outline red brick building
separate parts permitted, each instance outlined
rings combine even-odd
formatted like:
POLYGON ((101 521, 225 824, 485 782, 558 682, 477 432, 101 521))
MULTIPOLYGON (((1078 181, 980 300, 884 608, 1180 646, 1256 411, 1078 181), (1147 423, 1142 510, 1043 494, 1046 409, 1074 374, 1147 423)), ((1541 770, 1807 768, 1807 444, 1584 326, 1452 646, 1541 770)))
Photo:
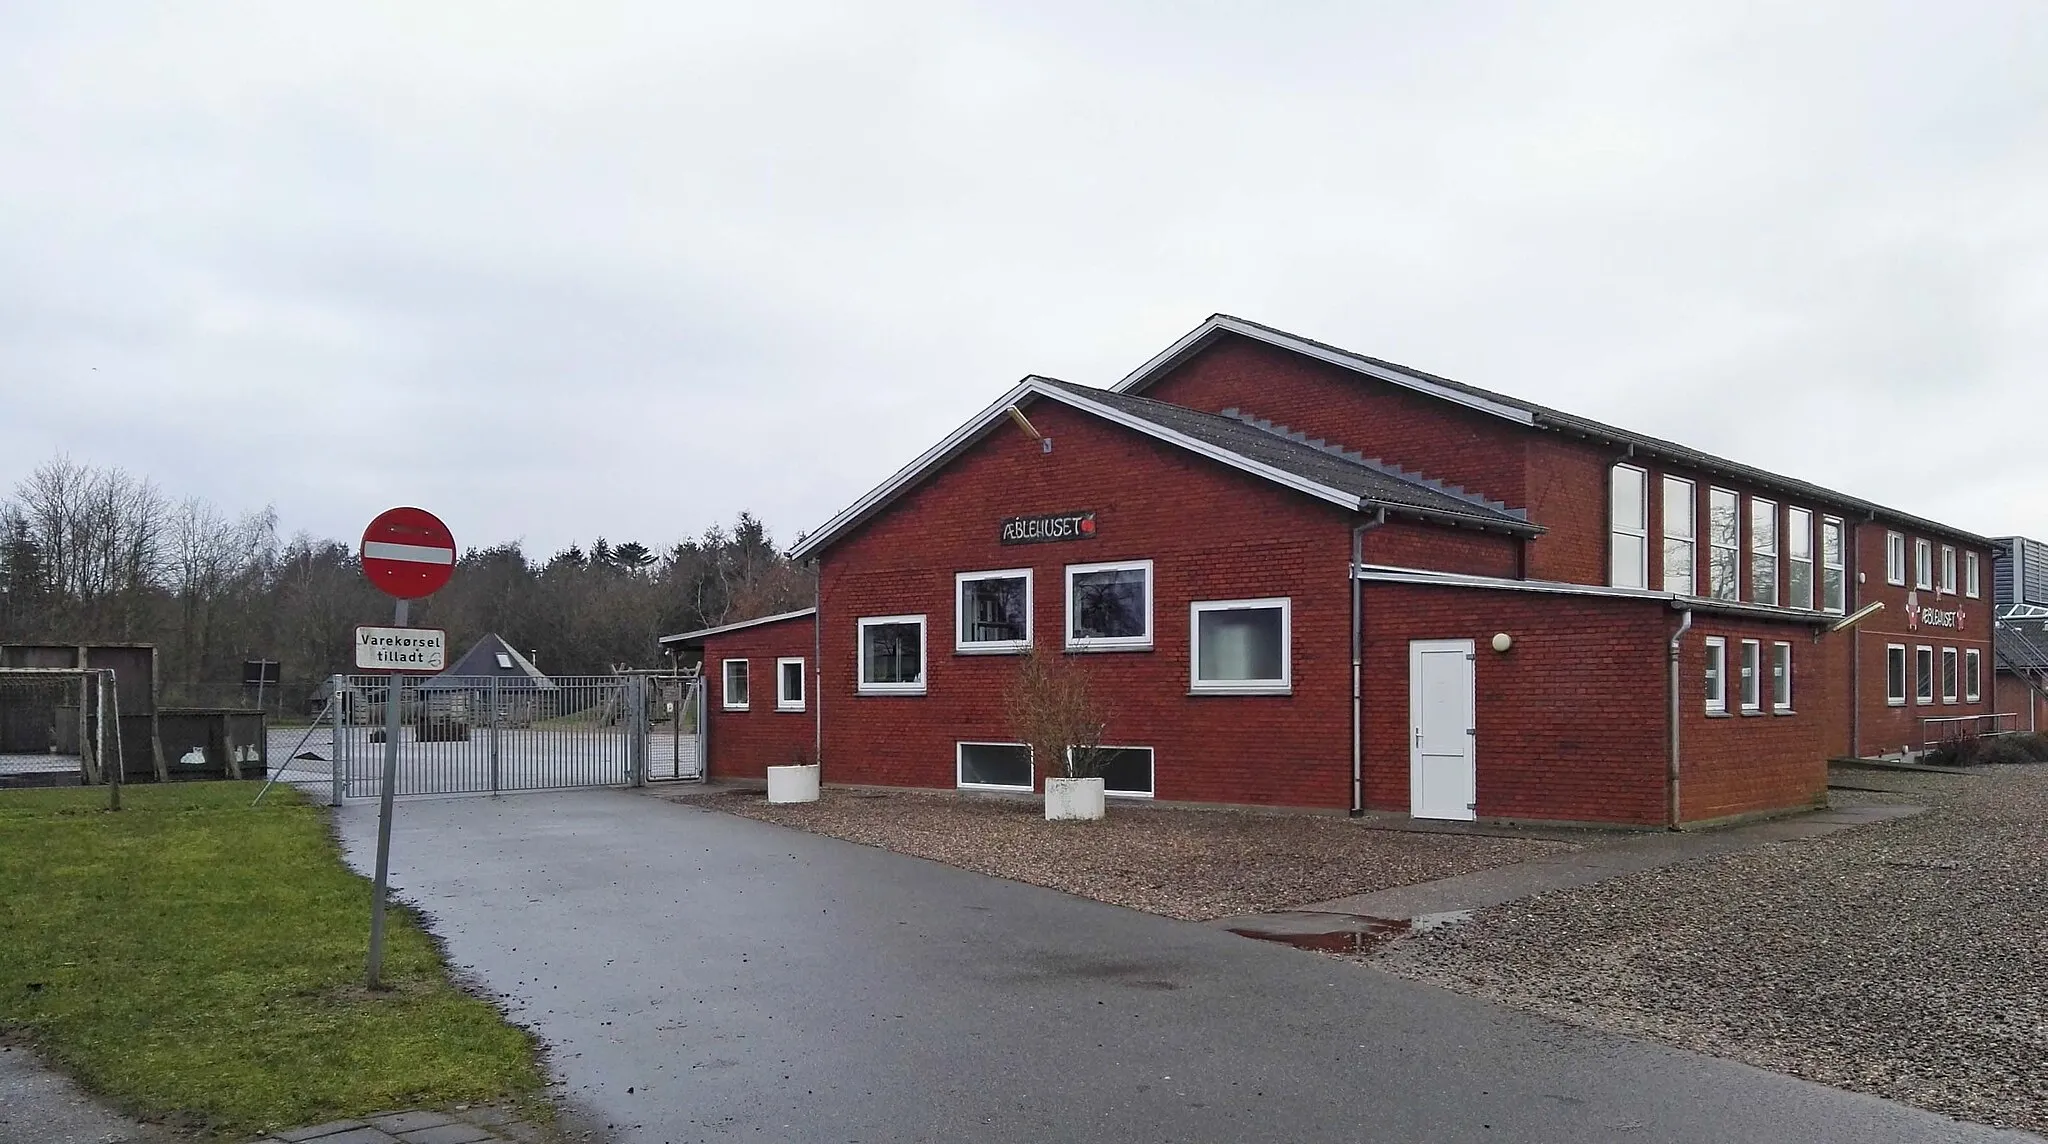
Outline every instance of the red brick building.
POLYGON ((1171 800, 1410 812, 1416 816, 1653 825, 1699 824, 1811 805, 1824 798, 1827 757, 1904 751, 1991 714, 1989 541, 1827 489, 1226 316, 1216 316, 1107 391, 1032 376, 796 546, 820 574, 816 612, 666 639, 702 651, 712 685, 710 766, 713 776, 752 774, 791 755, 804 714, 829 783, 1034 790, 1046 774, 1015 741, 1002 699, 1023 650, 1085 657, 1110 714, 1111 793, 1171 800), (804 677, 803 710, 763 702, 769 672, 804 677), (724 700, 742 675, 750 692, 743 707, 724 700))

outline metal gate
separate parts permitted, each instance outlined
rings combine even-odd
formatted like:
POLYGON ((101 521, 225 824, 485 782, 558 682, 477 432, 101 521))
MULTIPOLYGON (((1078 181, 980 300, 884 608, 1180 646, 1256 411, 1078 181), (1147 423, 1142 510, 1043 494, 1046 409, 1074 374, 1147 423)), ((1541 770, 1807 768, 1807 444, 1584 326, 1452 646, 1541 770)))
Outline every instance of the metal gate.
POLYGON ((648 743, 646 777, 649 781, 703 781, 707 724, 704 718, 705 679, 694 671, 688 673, 647 676, 652 703, 649 718, 650 731, 648 743))
POLYGON ((388 704, 398 702, 400 718, 396 795, 490 793, 633 785, 646 775, 649 745, 649 686, 643 674, 545 678, 451 677, 407 678, 393 697, 388 676, 335 676, 330 779, 334 800, 381 795, 388 704))

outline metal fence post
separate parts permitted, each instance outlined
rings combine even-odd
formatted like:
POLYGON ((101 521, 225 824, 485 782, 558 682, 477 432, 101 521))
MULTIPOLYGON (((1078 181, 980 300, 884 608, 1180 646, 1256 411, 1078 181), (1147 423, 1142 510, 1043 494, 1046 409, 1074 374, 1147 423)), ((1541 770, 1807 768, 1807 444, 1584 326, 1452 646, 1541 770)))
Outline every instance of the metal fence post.
POLYGON ((632 746, 629 750, 630 781, 632 786, 645 788, 647 781, 647 764, 649 727, 646 694, 646 676, 632 676, 630 680, 629 694, 633 705, 633 713, 630 723, 632 739, 632 746))
POLYGON ((501 791, 500 766, 500 682, 494 676, 490 681, 489 704, 488 742, 490 783, 490 792, 495 795, 501 791))
POLYGON ((338 807, 342 804, 345 792, 344 783, 344 711, 349 706, 344 689, 346 685, 344 676, 337 674, 330 679, 332 710, 332 730, 333 738, 330 748, 330 764, 331 806, 338 807))

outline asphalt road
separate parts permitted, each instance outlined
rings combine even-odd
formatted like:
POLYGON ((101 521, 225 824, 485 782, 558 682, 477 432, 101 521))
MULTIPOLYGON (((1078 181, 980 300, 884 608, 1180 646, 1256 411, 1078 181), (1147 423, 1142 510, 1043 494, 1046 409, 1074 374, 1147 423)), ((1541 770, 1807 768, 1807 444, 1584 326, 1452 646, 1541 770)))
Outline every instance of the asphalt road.
MULTIPOLYGON (((1322 956, 632 793, 595 791, 401 802, 394 835, 394 884, 433 917, 453 956, 548 1042, 568 1099, 629 1142, 756 1141, 914 1142, 1397 1141, 1853 1142, 2034 1140, 1686 1052, 1536 1019, 1322 956)), ((350 803, 339 817, 354 863, 367 870, 374 845, 375 803, 350 803)))

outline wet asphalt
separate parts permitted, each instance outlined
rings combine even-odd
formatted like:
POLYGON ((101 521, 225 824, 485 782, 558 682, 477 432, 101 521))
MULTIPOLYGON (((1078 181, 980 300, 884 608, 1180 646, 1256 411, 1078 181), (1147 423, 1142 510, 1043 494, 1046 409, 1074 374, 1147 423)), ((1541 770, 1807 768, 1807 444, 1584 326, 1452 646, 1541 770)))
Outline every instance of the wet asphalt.
MULTIPOLYGON (((629 792, 596 791, 400 802, 393 839, 394 885, 432 918, 453 959, 547 1041, 565 1099, 624 1142, 765 1141, 917 1142, 1394 1141, 1856 1142, 2037 1141, 1724 1061, 1527 1016, 1316 954, 629 792)), ((370 868, 377 807, 369 802, 345 806, 337 818, 353 863, 370 868)))

